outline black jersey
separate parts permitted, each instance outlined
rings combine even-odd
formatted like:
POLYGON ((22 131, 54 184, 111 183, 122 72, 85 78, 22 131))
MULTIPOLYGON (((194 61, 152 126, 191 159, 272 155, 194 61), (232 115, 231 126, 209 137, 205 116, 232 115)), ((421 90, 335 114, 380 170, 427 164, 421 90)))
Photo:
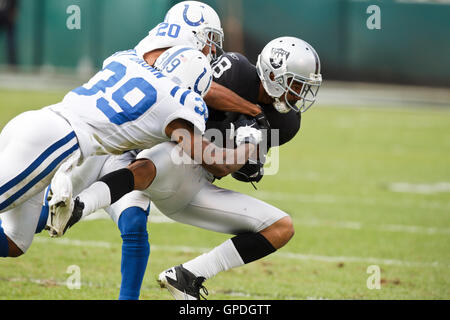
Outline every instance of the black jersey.
MULTIPOLYGON (((247 58, 241 54, 237 53, 224 53, 217 62, 212 65, 214 81, 226 87, 245 99, 255 104, 259 104, 263 110, 270 125, 270 130, 277 129, 279 134, 279 141, 271 141, 271 132, 267 134, 267 140, 262 143, 267 146, 267 152, 272 147, 281 145, 289 141, 296 135, 300 128, 301 114, 292 110, 287 113, 280 113, 271 105, 266 105, 258 103, 258 97, 260 85, 260 80, 255 66, 249 62, 247 58)), ((231 174, 235 179, 246 182, 259 182, 263 176, 264 172, 263 168, 265 155, 260 155, 260 159, 255 163, 251 163, 247 162, 241 169, 231 174)), ((222 132, 223 137, 227 137, 226 129, 230 127, 229 124, 238 118, 239 114, 220 111, 209 106, 209 117, 206 125, 207 129, 213 128, 218 129, 222 132)))
MULTIPOLYGON (((224 53, 212 66, 213 76, 213 80, 231 90, 243 98, 253 103, 261 106, 270 124, 271 129, 279 129, 279 146, 289 141, 296 135, 300 128, 301 114, 292 110, 287 113, 279 113, 272 105, 258 104, 258 98, 260 80, 255 66, 249 62, 247 58, 239 53, 224 53)), ((233 117, 228 113, 209 107, 209 116, 207 124, 207 128, 216 128, 222 130, 223 122, 233 117)), ((274 142, 270 142, 269 147, 277 146, 278 144, 274 142)))

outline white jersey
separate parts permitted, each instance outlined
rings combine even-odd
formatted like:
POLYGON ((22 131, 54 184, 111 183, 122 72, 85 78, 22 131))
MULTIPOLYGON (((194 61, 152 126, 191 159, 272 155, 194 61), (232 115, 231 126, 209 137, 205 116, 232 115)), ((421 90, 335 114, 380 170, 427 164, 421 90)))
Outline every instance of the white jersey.
POLYGON ((117 53, 105 60, 102 71, 96 74, 89 82, 67 94, 61 103, 47 107, 51 110, 65 118, 73 128, 78 139, 84 158, 94 155, 111 154, 119 154, 128 150, 150 148, 159 143, 170 140, 165 133, 166 126, 172 121, 178 118, 186 120, 191 123, 203 133, 205 129, 205 124, 208 114, 207 108, 201 96, 192 91, 181 88, 158 71, 149 66, 145 61, 138 57, 135 50, 130 50, 117 53))
POLYGON ((191 29, 177 24, 171 24, 165 22, 158 24, 154 29, 150 30, 148 35, 142 40, 139 43, 135 48, 137 54, 141 59, 145 53, 158 49, 172 47, 180 45, 191 47, 198 50, 202 49, 204 45, 200 43, 191 29))

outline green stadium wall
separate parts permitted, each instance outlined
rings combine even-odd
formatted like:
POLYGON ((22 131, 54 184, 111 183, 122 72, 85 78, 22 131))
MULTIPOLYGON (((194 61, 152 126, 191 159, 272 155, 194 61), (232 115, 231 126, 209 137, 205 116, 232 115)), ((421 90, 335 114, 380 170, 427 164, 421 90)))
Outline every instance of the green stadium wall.
MULTIPOLYGON (((267 42, 276 37, 287 35, 300 37, 315 47, 321 58, 324 79, 333 79, 408 83, 415 84, 450 86, 450 4, 432 4, 409 0, 281 0, 272 1, 252 0, 204 0, 218 11, 223 22, 228 14, 233 14, 231 9, 224 15, 223 6, 237 5, 241 6, 245 53, 254 63, 259 52, 267 42), (381 29, 370 30, 365 26, 370 14, 366 13, 367 6, 377 4, 381 11, 381 29)), ((103 59, 114 52, 134 47, 152 27, 162 20, 167 9, 179 1, 161 0, 21 0, 17 28, 18 58, 21 68, 48 65, 58 67, 74 68, 87 61, 97 68, 101 66, 103 59), (66 12, 67 7, 74 4, 81 8, 81 30, 69 30, 66 26, 66 21, 69 16, 66 12)), ((4 32, 0 34, 0 64, 6 63, 4 32)))

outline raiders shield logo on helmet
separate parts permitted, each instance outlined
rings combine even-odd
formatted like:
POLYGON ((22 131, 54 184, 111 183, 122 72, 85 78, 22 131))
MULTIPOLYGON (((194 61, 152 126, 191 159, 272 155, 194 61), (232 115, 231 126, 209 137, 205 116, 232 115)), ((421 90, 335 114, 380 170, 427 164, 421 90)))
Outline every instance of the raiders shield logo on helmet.
POLYGON ((273 68, 276 69, 280 68, 283 64, 288 58, 290 54, 290 53, 286 51, 281 48, 272 48, 270 60, 270 62, 273 68))

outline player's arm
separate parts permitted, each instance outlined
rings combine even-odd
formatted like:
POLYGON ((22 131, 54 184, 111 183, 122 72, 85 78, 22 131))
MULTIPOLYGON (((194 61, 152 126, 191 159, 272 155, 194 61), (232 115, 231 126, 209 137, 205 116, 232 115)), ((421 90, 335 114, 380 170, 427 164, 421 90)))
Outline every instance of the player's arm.
MULTIPOLYGON (((171 122, 165 129, 166 135, 170 137, 173 141, 177 142, 181 149, 193 159, 199 163, 208 171, 217 177, 222 177, 238 170, 246 163, 250 156, 254 154, 257 149, 257 145, 260 141, 260 137, 255 137, 259 132, 257 129, 251 128, 252 132, 241 132, 241 134, 237 134, 237 149, 232 149, 222 148, 217 146, 206 139, 200 133, 196 133, 194 127, 188 122, 182 119, 178 119, 171 122), (245 140, 250 143, 244 143, 245 140)), ((242 128, 242 131, 246 130, 242 128)))
MULTIPOLYGON (((238 146, 236 149, 226 149, 218 147, 203 138, 200 133, 196 133, 193 125, 187 121, 177 118, 169 123, 164 130, 166 134, 179 144, 182 149, 195 160, 202 164, 204 168, 216 176, 221 177, 240 169, 257 150, 256 146, 261 140, 262 136, 260 131, 252 127, 248 126, 238 128, 236 135, 236 142, 238 146)), ((126 194, 134 190, 144 190, 150 186, 156 176, 156 168, 152 161, 148 159, 140 159, 130 164, 127 168, 112 172, 102 177, 88 188, 84 190, 78 195, 79 203, 83 203, 82 215, 86 216, 99 209, 104 208, 114 203, 126 194)))
POLYGON ((252 103, 241 97, 233 91, 218 83, 213 81, 210 90, 204 98, 204 100, 208 106, 221 111, 228 112, 233 112, 245 114, 252 116, 258 116, 261 112, 261 108, 257 105, 252 103))

